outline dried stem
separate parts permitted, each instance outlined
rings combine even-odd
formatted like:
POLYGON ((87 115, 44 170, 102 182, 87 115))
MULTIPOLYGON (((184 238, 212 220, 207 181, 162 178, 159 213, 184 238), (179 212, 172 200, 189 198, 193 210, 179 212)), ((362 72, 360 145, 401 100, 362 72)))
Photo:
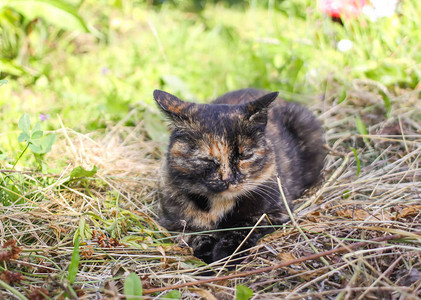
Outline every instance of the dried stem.
MULTIPOLYGON (((219 281, 242 277, 246 277, 252 275, 270 271, 291 265, 301 263, 305 261, 312 260, 327 256, 334 254, 353 250, 364 246, 371 243, 378 243, 393 240, 395 240, 408 237, 402 234, 397 234, 393 235, 380 237, 365 241, 355 243, 345 246, 314 254, 305 256, 292 260, 288 261, 275 265, 250 271, 243 272, 229 275, 190 282, 185 283, 176 285, 147 289, 143 290, 143 294, 149 294, 168 290, 177 289, 184 287, 204 284, 219 281)), ((412 232, 411 236, 415 235, 419 235, 421 238, 421 229, 420 231, 412 232)))

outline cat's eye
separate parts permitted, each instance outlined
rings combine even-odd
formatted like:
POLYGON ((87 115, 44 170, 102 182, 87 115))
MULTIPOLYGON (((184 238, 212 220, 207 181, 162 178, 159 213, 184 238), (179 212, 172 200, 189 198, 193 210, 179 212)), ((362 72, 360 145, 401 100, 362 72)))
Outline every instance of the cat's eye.
POLYGON ((219 162, 214 159, 207 157, 199 157, 198 160, 207 164, 210 164, 219 165, 219 162))
POLYGON ((253 157, 253 153, 240 153, 239 155, 239 159, 242 160, 247 160, 253 157))

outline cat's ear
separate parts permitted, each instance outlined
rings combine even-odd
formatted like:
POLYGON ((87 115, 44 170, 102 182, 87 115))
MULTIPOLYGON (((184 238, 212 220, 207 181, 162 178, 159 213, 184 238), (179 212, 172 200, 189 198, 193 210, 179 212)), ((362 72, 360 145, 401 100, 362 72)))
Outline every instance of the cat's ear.
POLYGON ((265 125, 267 121, 267 117, 268 111, 270 105, 277 97, 279 93, 277 92, 273 92, 268 94, 267 94, 257 99, 245 104, 245 111, 248 118, 248 119, 254 123, 257 123, 265 125))
POLYGON ((191 103, 184 102, 175 96, 166 92, 159 90, 154 90, 153 95, 155 100, 163 112, 175 122, 185 120, 187 111, 189 106, 191 106, 191 103))

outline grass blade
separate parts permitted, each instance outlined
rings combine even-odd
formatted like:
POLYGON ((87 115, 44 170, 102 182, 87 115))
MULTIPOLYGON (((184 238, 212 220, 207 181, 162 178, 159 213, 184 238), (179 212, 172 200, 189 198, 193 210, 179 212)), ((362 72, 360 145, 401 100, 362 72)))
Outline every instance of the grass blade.
POLYGON ((357 164, 357 168, 356 173, 357 177, 358 177, 360 173, 361 167, 360 159, 358 157, 357 150, 355 148, 351 147, 350 146, 351 151, 353 151, 355 159, 356 159, 357 164))
POLYGON ((69 266, 68 276, 68 280, 70 284, 73 284, 75 281, 79 266, 80 261, 79 246, 79 236, 75 239, 74 246, 74 247, 72 255, 71 262, 69 266))
POLYGON ((11 293, 17 298, 21 300, 28 300, 28 298, 26 297, 14 288, 9 285, 0 279, 0 287, 5 290, 7 290, 11 293))
POLYGON ((369 139, 365 136, 369 134, 368 133, 367 129, 363 121, 357 116, 355 120, 356 128, 359 133, 359 134, 364 136, 363 139, 366 144, 369 145, 370 142, 369 139))
POLYGON ((386 118, 388 118, 390 117, 392 108, 391 107, 391 102, 389 97, 385 92, 380 90, 380 92, 379 92, 382 97, 384 104, 384 105, 386 112, 386 118))

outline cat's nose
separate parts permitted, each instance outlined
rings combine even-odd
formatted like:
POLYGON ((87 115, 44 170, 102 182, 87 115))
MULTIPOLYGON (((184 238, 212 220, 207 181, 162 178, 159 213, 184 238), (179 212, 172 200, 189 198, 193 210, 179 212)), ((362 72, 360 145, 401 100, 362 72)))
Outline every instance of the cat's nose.
POLYGON ((223 173, 221 175, 221 180, 225 182, 230 183, 234 181, 235 179, 235 177, 233 173, 230 168, 226 168, 228 169, 225 169, 223 173))
POLYGON ((208 185, 211 190, 212 191, 216 193, 222 192, 228 189, 229 186, 227 182, 220 180, 218 181, 210 182, 209 185, 208 185))
POLYGON ((224 184, 226 187, 227 188, 228 188, 230 184, 231 185, 236 183, 236 179, 234 175, 234 174, 231 173, 230 175, 224 178, 223 176, 221 179, 221 180, 224 184))
POLYGON ((225 181, 222 181, 221 184, 221 189, 225 190, 228 189, 229 185, 229 183, 225 181))

